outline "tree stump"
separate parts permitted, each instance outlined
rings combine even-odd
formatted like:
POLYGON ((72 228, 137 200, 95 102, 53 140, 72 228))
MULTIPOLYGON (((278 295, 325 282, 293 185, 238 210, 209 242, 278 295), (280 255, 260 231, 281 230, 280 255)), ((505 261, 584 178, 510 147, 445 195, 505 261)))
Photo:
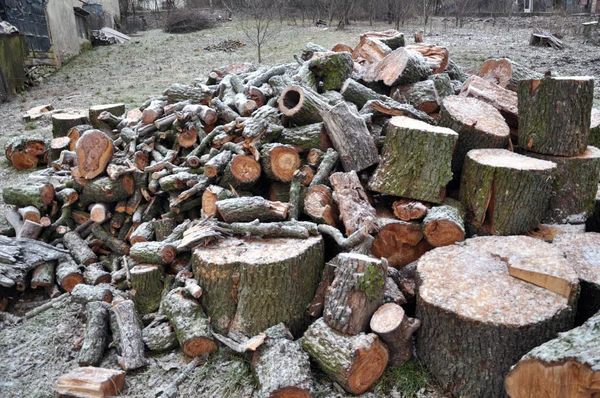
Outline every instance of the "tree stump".
POLYGON ((518 98, 516 92, 505 89, 494 83, 475 75, 467 79, 464 83, 461 90, 460 95, 478 99, 491 105, 499 111, 504 118, 509 127, 514 128, 518 128, 518 98))
POLYGON ((437 247, 450 245, 465 240, 465 210, 461 203, 450 198, 446 198, 443 205, 432 207, 428 212, 422 223, 423 231, 425 238, 432 246, 437 247))
POLYGON ((202 302, 212 320, 212 324, 219 333, 230 331, 242 332, 246 335, 256 335, 269 327, 281 322, 287 325, 295 336, 300 336, 310 322, 305 308, 311 303, 320 278, 324 260, 322 237, 309 237, 308 239, 252 238, 239 239, 229 238, 210 246, 194 252, 193 261, 194 275, 203 289, 202 302))
POLYGON ((89 124, 89 120, 85 115, 81 114, 60 113, 52 114, 52 130, 53 138, 61 137, 66 136, 71 128, 80 125, 85 125, 89 124))
POLYGON ((113 155, 114 149, 113 141, 103 132, 99 130, 88 130, 81 136, 77 142, 76 151, 78 168, 82 178, 88 179, 92 179, 104 172, 113 155))
POLYGON ((430 75, 430 68, 425 59, 420 53, 400 47, 387 55, 381 61, 372 64, 367 67, 362 77, 366 82, 382 82, 388 86, 392 86, 409 84, 424 80, 430 75))
POLYGON ((516 92, 518 89, 519 82, 522 80, 535 79, 540 79, 543 77, 541 73, 536 72, 507 58, 502 58, 498 59, 489 59, 482 63, 478 72, 478 75, 484 79, 496 83, 501 87, 516 92))
POLYGON ((368 185, 369 189, 377 192, 436 203, 441 203, 446 195, 446 185, 452 178, 452 172, 450 166, 453 151, 458 137, 457 133, 447 128, 435 127, 423 122, 401 116, 392 118, 389 123, 379 165, 371 177, 368 185))
POLYGON ((370 203, 369 198, 358 177, 355 171, 346 173, 338 172, 331 175, 329 179, 334 190, 333 197, 337 204, 340 213, 340 217, 344 224, 346 235, 349 236, 362 228, 365 233, 370 233, 378 230, 375 210, 370 203))
POLYGON ((541 80, 524 80, 519 83, 518 97, 519 117, 519 144, 528 151, 549 155, 566 156, 576 156, 584 153, 588 144, 594 84, 593 77, 565 77, 563 78, 545 78, 541 80))
POLYGON ((78 356, 78 362, 79 366, 95 366, 100 363, 104 354, 104 350, 108 341, 109 317, 108 304, 100 301, 90 302, 86 304, 86 314, 87 322, 84 341, 78 356))
POLYGON ((375 334, 361 334, 353 336, 347 336, 337 332, 326 324, 323 318, 319 318, 308 329, 304 334, 302 341, 303 348, 310 356, 313 361, 333 380, 338 383, 348 392, 354 394, 360 394, 368 390, 382 375, 388 362, 389 355, 386 347, 375 334))
POLYGON ((591 232, 582 234, 562 234, 555 237, 552 244, 565 255, 566 259, 574 268, 578 276, 581 287, 581 291, 577 307, 576 324, 580 325, 600 310, 600 234, 591 232))
POLYGON ((501 149, 480 149, 471 151, 466 155, 461 182, 460 193, 461 201, 465 207, 467 222, 474 230, 481 234, 511 235, 527 232, 538 225, 542 219, 546 211, 552 186, 552 179, 556 170, 556 163, 531 158, 501 149))
POLYGON ((497 148, 506 149, 509 145, 510 130, 499 111, 491 105, 474 98, 459 96, 449 96, 443 101, 440 113, 439 125, 453 130, 458 133, 458 139, 452 160, 452 170, 455 180, 459 181, 466 155, 471 149, 497 148))
POLYGON ((106 133, 112 133, 113 128, 108 124, 104 121, 101 120, 97 117, 103 112, 109 112, 115 116, 119 116, 124 115, 125 111, 125 105, 122 103, 114 103, 116 104, 95 105, 89 108, 89 115, 90 123, 94 128, 102 131, 106 133))
POLYGON ((375 333, 385 342, 388 348, 390 365, 397 366, 413 357, 413 335, 421 325, 420 320, 406 316, 404 310, 399 305, 392 303, 388 303, 381 306, 373 315, 370 322, 370 328, 375 333))
MULTIPOLYGON (((567 298, 543 287, 515 278, 509 274, 510 267, 529 268, 545 276, 558 275, 573 287, 576 295, 577 276, 560 251, 543 241, 521 236, 504 237, 484 237, 469 239, 464 244, 438 248, 426 254, 419 260, 417 268, 418 291, 416 315, 422 322, 417 341, 417 354, 443 388, 448 388, 453 395, 476 397, 504 397, 503 382, 512 365, 526 352, 573 326, 574 304, 567 298)), ((532 278, 534 283, 541 279, 532 278)))
POLYGON ((164 285, 162 268, 160 266, 150 265, 137 265, 130 269, 131 281, 131 286, 133 290, 133 299, 138 313, 143 314, 151 313, 157 311, 160 305, 161 297, 164 285))
POLYGON ((600 377, 600 356, 597 351, 600 344, 600 312, 587 321, 581 326, 561 334, 557 337, 535 348, 521 358, 519 362, 512 368, 505 381, 506 391, 511 398, 532 398, 595 397, 600 393, 600 387, 597 382, 600 377))

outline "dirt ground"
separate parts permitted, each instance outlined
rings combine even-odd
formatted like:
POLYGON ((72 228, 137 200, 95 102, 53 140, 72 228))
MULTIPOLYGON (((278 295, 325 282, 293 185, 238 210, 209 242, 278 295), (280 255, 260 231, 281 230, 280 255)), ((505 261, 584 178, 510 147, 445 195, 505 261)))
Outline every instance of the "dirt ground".
MULTIPOLYGON (((12 139, 21 135, 37 135, 52 137, 49 119, 25 124, 21 115, 32 106, 50 103, 57 109, 86 109, 95 104, 123 102, 130 108, 138 106, 149 96, 158 95, 173 82, 189 83, 193 78, 206 75, 211 69, 231 63, 256 60, 256 51, 250 45, 234 53, 208 52, 203 49, 206 45, 226 39, 247 41, 234 22, 207 31, 182 35, 171 35, 155 30, 135 35, 128 44, 94 48, 71 61, 36 87, 18 96, 12 102, 0 105, 0 144, 2 148, 12 139)), ((426 42, 447 46, 454 61, 465 68, 476 68, 488 57, 508 57, 540 72, 552 71, 556 75, 593 75, 600 85, 600 48, 585 44, 579 30, 582 17, 534 17, 528 18, 471 19, 460 29, 454 27, 454 22, 437 18, 426 33, 426 42), (535 27, 546 29, 563 36, 566 46, 562 51, 528 46, 529 35, 535 27)), ((14 324, 0 316, 0 397, 52 397, 57 377, 76 366, 76 348, 81 341, 83 330, 80 308, 77 304, 65 304, 22 323, 14 324)), ((180 391, 180 397, 251 397, 255 383, 247 360, 223 351, 197 369, 180 391)), ((310 41, 329 47, 341 42, 352 46, 358 43, 358 34, 368 30, 389 29, 389 25, 352 24, 346 31, 287 25, 275 25, 279 33, 264 49, 264 62, 270 64, 293 61, 292 55, 300 53, 304 43, 310 41)), ((125 397, 154 397, 157 388, 172 379, 185 360, 179 353, 152 357, 152 363, 147 369, 127 374, 125 397)), ((392 370, 387 372, 385 381, 368 397, 385 396, 400 397, 411 396, 429 382, 419 369, 407 372, 392 370), (400 387, 390 390, 389 386, 395 384, 400 387)), ((9 167, 4 157, 0 154, 0 188, 21 183, 27 176, 9 167)), ((344 396, 325 380, 318 387, 318 397, 344 396)), ((412 32, 422 27, 408 24, 402 28, 411 42, 412 32)), ((117 367, 114 355, 107 355, 102 366, 117 367)), ((439 396, 426 389, 416 396, 439 396)), ((600 107, 600 89, 596 89, 596 107, 600 107)))

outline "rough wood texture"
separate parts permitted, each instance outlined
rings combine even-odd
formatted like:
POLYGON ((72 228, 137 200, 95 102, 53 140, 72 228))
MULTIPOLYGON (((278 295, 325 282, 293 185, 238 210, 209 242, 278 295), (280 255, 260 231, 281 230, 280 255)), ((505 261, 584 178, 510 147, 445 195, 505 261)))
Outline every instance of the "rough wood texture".
POLYGON ((387 55, 379 62, 369 65, 365 70, 362 77, 366 82, 382 82, 388 86, 393 86, 414 83, 421 80, 425 80, 430 74, 430 68, 425 59, 420 53, 406 49, 402 47, 393 51, 387 55))
POLYGON ((67 136, 69 130, 73 127, 80 125, 84 125, 89 124, 89 120, 85 115, 81 114, 57 113, 52 115, 52 130, 53 138, 67 136))
POLYGON ((446 198, 443 204, 439 206, 432 207, 428 212, 422 223, 423 232, 426 240, 434 247, 447 246, 465 240, 465 212, 464 208, 460 202, 449 198, 446 198))
POLYGON ((317 123, 322 121, 321 111, 330 108, 325 99, 310 89, 299 86, 290 86, 285 88, 279 97, 278 105, 278 109, 295 124, 300 126, 313 123, 317 123))
POLYGON ((133 260, 144 263, 164 265, 170 264, 175 258, 177 253, 174 245, 166 242, 151 241, 147 242, 140 242, 132 245, 129 254, 133 260))
POLYGON ((117 358, 118 362, 122 369, 127 371, 143 367, 147 365, 149 361, 145 358, 143 338, 142 340, 141 322, 135 309, 135 304, 130 300, 122 300, 113 305, 110 311, 110 324, 114 342, 120 354, 117 358))
POLYGON ((175 332, 180 345, 186 355, 193 357, 211 353, 217 351, 217 346, 212 336, 212 329, 208 320, 200 304, 194 300, 184 297, 184 288, 176 288, 167 294, 161 305, 161 310, 165 313, 175 332))
POLYGON ((95 105, 89 108, 89 115, 90 123, 94 128, 98 129, 107 133, 112 133, 113 127, 109 124, 104 121, 99 119, 100 114, 105 111, 110 113, 118 117, 125 114, 125 106, 122 102, 113 104, 95 105))
POLYGON ((541 79, 543 75, 515 62, 505 58, 499 59, 490 59, 485 61, 479 68, 478 75, 483 78, 497 84, 501 87, 513 91, 517 91, 518 89, 519 81, 531 79, 541 79))
POLYGON ((213 91, 208 87, 203 85, 197 86, 191 86, 177 83, 171 85, 164 93, 167 97, 168 104, 174 104, 183 101, 189 100, 191 103, 196 104, 208 105, 213 97, 213 91))
MULTIPOLYGON (((402 103, 407 103, 413 106, 417 109, 428 114, 432 114, 438 111, 443 98, 437 90, 435 82, 432 80, 425 80, 415 83, 395 88, 392 95, 395 100, 402 103)), ((446 77, 446 89, 448 92, 451 85, 450 80, 446 77)))
POLYGON ((258 380, 259 388, 257 395, 261 398, 281 398, 285 397, 296 398, 310 398, 313 385, 309 356, 303 351, 299 342, 292 340, 292 336, 284 325, 281 323, 268 329, 264 332, 266 336, 264 343, 254 352, 252 359, 253 368, 258 380))
POLYGON ((373 165, 379 161, 378 151, 372 136, 369 131, 363 118, 357 114, 353 112, 345 102, 342 102, 321 114, 328 134, 332 142, 333 146, 340 155, 340 159, 345 171, 360 171, 373 165))
POLYGON ((83 344, 78 356, 78 362, 79 366, 95 366, 100 363, 104 354, 104 350, 108 342, 109 316, 109 307, 106 303, 95 301, 97 302, 90 302, 86 304, 86 329, 83 344))
POLYGON ((386 343, 389 353, 389 364, 392 366, 398 366, 413 357, 413 335, 419 328, 421 324, 420 320, 406 316, 404 310, 399 305, 392 303, 387 303, 377 309, 370 321, 370 328, 375 333, 386 343))
POLYGON ((332 174, 329 178, 334 191, 333 195, 334 199, 338 205, 340 216, 344 224, 346 235, 348 236, 361 229, 367 234, 378 230, 375 210, 370 203, 369 198, 358 177, 355 171, 346 173, 339 172, 332 174))
POLYGON ((217 211, 223 220, 228 223, 235 222, 248 222, 257 219, 261 221, 282 221, 286 219, 289 206, 287 203, 269 201, 259 196, 252 197, 241 197, 221 200, 216 202, 217 211))
POLYGON ((113 296, 111 291, 108 287, 104 286, 92 286, 81 283, 76 285, 71 292, 71 296, 73 301, 81 304, 85 304, 89 302, 93 302, 97 301, 109 303, 112 301, 113 296))
POLYGON ((92 367, 80 367, 72 370, 58 379, 56 387, 56 393, 61 397, 92 397, 103 398, 117 395, 123 390, 125 382, 125 372, 116 370, 92 367))
POLYGON ((308 68, 323 86, 323 91, 334 90, 339 90, 344 82, 351 74, 353 70, 354 62, 351 55, 346 52, 339 52, 311 59, 308 63, 308 68))
POLYGON ((593 77, 558 77, 556 78, 545 78, 541 80, 524 80, 519 83, 518 97, 519 117, 519 142, 522 147, 530 151, 543 154, 563 156, 575 156, 580 155, 585 151, 588 144, 594 85, 593 77))
POLYGON ((368 101, 373 100, 377 100, 387 97, 384 95, 380 94, 351 78, 348 78, 344 83, 341 88, 340 92, 343 96, 345 100, 354 103, 358 108, 362 108, 368 101))
POLYGON ((590 128, 589 139, 589 145, 596 147, 600 147, 600 109, 592 109, 590 128))
POLYGON ((370 251, 375 257, 382 258, 386 258, 390 267, 397 268, 403 267, 420 258, 424 253, 433 248, 424 238, 423 232, 420 223, 408 222, 394 219, 390 214, 383 213, 378 215, 378 221, 379 231, 376 236, 370 251))
POLYGON ((130 269, 130 274, 131 286, 133 290, 133 300, 137 310, 141 315, 155 312, 159 309, 164 283, 162 270, 160 266, 150 265, 137 265, 130 269))
POLYGON ((80 202, 84 207, 92 203, 100 202, 109 203, 115 203, 127 199, 133 194, 135 187, 135 179, 130 175, 124 175, 116 180, 113 180, 108 177, 100 177, 86 182, 80 195, 80 202))
POLYGON ((256 183, 261 175, 262 171, 260 164, 252 156, 238 155, 234 155, 231 162, 226 166, 223 176, 221 180, 220 185, 227 189, 231 189, 233 187, 235 189, 246 188, 250 187, 256 183))
POLYGON ((581 326, 561 334, 557 337, 535 348, 521 358, 519 362, 512 368, 505 381, 506 392, 512 398, 525 398, 596 397, 600 392, 600 356, 597 349, 600 344, 600 312, 587 321, 581 326))
POLYGON ((48 204, 52 203, 55 196, 55 190, 52 184, 21 184, 4 188, 2 194, 4 203, 14 205, 18 207, 34 206, 39 209, 45 209, 48 204))
POLYGON ((83 284, 84 282, 83 276, 81 272, 77 263, 69 256, 65 256, 59 260, 56 270, 56 279, 61 288, 66 291, 70 292, 79 284, 83 284))
POLYGON ((91 264, 87 266, 84 272, 84 279, 87 284, 92 285, 98 285, 104 283, 111 283, 111 275, 109 272, 105 271, 102 262, 97 263, 91 264))
POLYGON ((446 185, 452 178, 452 173, 450 165, 455 144, 458 138, 458 134, 450 129, 441 127, 435 127, 423 122, 401 116, 392 118, 389 122, 388 129, 379 165, 371 177, 368 185, 369 189, 377 192, 436 203, 441 203, 446 195, 446 185))
POLYGON ((145 328, 142 331, 144 343, 152 351, 156 351, 160 352, 170 350, 176 348, 178 345, 177 337, 171 325, 166 320, 162 322, 153 322, 145 328))
POLYGON ((392 205, 392 209, 395 216, 399 219, 405 221, 419 220, 426 216, 429 206, 428 206, 422 202, 408 199, 399 199, 401 200, 394 201, 392 205))
POLYGON ((368 390, 381 376, 388 362, 388 350, 375 334, 361 334, 354 336, 346 336, 331 329, 321 317, 312 324, 303 336, 302 343, 304 349, 315 363, 331 378, 347 391, 353 394, 360 394, 368 390))
POLYGON ((473 75, 463 83, 460 95, 475 98, 485 102, 491 105, 499 111, 507 123, 512 128, 518 128, 518 98, 516 92, 505 89, 494 83, 484 79, 476 75, 473 75))
POLYGON ((332 260, 336 265, 335 278, 327 290, 325 297, 323 317, 328 326, 344 334, 355 335, 366 331, 370 319, 377 308, 383 304, 383 300, 387 275, 387 260, 371 258, 362 254, 342 253, 332 260))
POLYGON ((84 240, 80 237, 78 233, 72 231, 66 233, 63 237, 63 243, 67 249, 71 252, 72 257, 81 265, 88 265, 94 263, 98 261, 96 254, 92 251, 84 240))
POLYGON ((415 44, 404 47, 408 50, 415 51, 419 53, 424 56, 426 61, 430 68, 432 74, 439 74, 444 72, 448 63, 448 58, 449 54, 448 50, 444 47, 437 46, 428 44, 415 44))
POLYGON ((331 189, 325 185, 314 185, 309 188, 304 199, 304 213, 310 217, 315 223, 324 223, 333 226, 337 226, 339 222, 339 210, 336 203, 334 202, 331 189))
POLYGON ((35 268, 32 275, 30 286, 34 289, 38 287, 47 287, 54 286, 55 276, 55 272, 56 262, 47 262, 40 265, 35 268))
POLYGON ((111 159, 114 151, 113 141, 103 132, 99 130, 88 130, 81 136, 77 142, 76 149, 78 169, 81 176, 86 179, 91 179, 103 173, 111 159))
POLYGON ((465 206, 467 223, 480 234, 488 234, 507 235, 525 233, 539 224, 546 210, 552 186, 552 179, 556 170, 556 163, 531 158, 501 149, 482 149, 472 151, 467 154, 463 170, 460 191, 461 202, 465 206))
POLYGON ((450 96, 443 100, 439 121, 439 125, 453 130, 458 133, 458 139, 452 159, 452 171, 457 181, 460 177, 466 155, 471 149, 494 148, 506 149, 509 145, 510 130, 499 111, 491 105, 477 99, 460 96, 450 96))
POLYGON ((274 180, 284 182, 291 182, 293 173, 300 167, 300 158, 297 151, 291 145, 275 144, 265 144, 261 150, 261 161, 262 169, 266 176, 274 180))
POLYGON ((247 335, 255 335, 275 324, 282 322, 289 326, 294 336, 300 336, 307 326, 309 321, 306 308, 313 298, 321 273, 324 260, 322 237, 311 237, 306 239, 246 238, 242 239, 232 238, 222 240, 211 246, 195 251, 193 257, 194 275, 203 289, 202 302, 216 330, 222 333, 229 331, 241 332, 247 335))
POLYGON ((277 140, 280 143, 290 145, 300 153, 304 153, 313 149, 313 148, 324 151, 331 147, 331 143, 322 123, 315 123, 304 126, 289 128, 284 128, 277 140))
POLYGON ((566 298, 549 290, 510 276, 508 269, 510 265, 536 267, 542 270, 552 269, 562 275, 567 275, 572 283, 577 284, 577 276, 560 251, 545 242, 522 236, 486 237, 469 239, 463 244, 438 248, 426 254, 419 260, 417 268, 418 291, 416 316, 423 322, 417 340, 417 354, 441 385, 455 395, 478 397, 504 397, 503 381, 511 366, 523 355, 533 348, 573 326, 574 309, 566 298))

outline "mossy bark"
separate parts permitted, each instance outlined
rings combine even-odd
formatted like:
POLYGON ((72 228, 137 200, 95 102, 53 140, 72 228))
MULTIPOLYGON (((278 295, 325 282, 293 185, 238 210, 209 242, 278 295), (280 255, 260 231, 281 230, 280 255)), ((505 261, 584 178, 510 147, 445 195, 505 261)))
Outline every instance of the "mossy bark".
POLYGON ((126 199, 134 193, 135 183, 131 176, 127 175, 115 180, 113 180, 108 177, 100 177, 86 182, 80 195, 80 201, 83 206, 98 202, 105 203, 115 203, 126 199))
POLYGON ((342 86, 344 82, 351 74, 354 66, 354 62, 351 55, 346 52, 341 52, 315 58, 308 62, 308 68, 323 85, 323 91, 334 90, 339 90, 342 86))
POLYGON ((171 350, 178 346, 178 340, 173 328, 167 321, 163 322, 153 322, 142 330, 143 342, 145 343, 149 350, 160 352, 171 350))
POLYGON ((46 205, 50 204, 54 198, 55 194, 54 187, 50 184, 22 184, 4 188, 2 195, 3 197, 4 203, 13 205, 20 207, 33 206, 41 210, 46 208, 46 205))
POLYGON ((299 153, 307 152, 314 148, 319 149, 324 151, 331 146, 331 144, 324 128, 323 123, 314 123, 308 125, 290 128, 284 128, 281 134, 277 140, 278 143, 290 145, 296 149, 299 153))
POLYGON ((160 266, 144 265, 137 265, 130 270, 131 278, 131 286, 133 290, 133 300, 139 314, 147 314, 157 311, 160 305, 161 297, 164 284, 163 277, 163 272, 160 266))

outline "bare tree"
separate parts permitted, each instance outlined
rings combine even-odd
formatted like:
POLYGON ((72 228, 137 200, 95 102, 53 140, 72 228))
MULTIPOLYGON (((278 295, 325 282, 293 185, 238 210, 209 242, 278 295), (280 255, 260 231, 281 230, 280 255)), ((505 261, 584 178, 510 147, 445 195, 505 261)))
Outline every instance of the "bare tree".
POLYGON ((239 23, 242 30, 252 45, 257 48, 257 54, 258 62, 262 64, 262 50, 265 43, 271 39, 277 34, 277 30, 274 25, 275 20, 278 15, 278 7, 270 0, 239 0, 232 4, 232 8, 240 19, 239 23))

